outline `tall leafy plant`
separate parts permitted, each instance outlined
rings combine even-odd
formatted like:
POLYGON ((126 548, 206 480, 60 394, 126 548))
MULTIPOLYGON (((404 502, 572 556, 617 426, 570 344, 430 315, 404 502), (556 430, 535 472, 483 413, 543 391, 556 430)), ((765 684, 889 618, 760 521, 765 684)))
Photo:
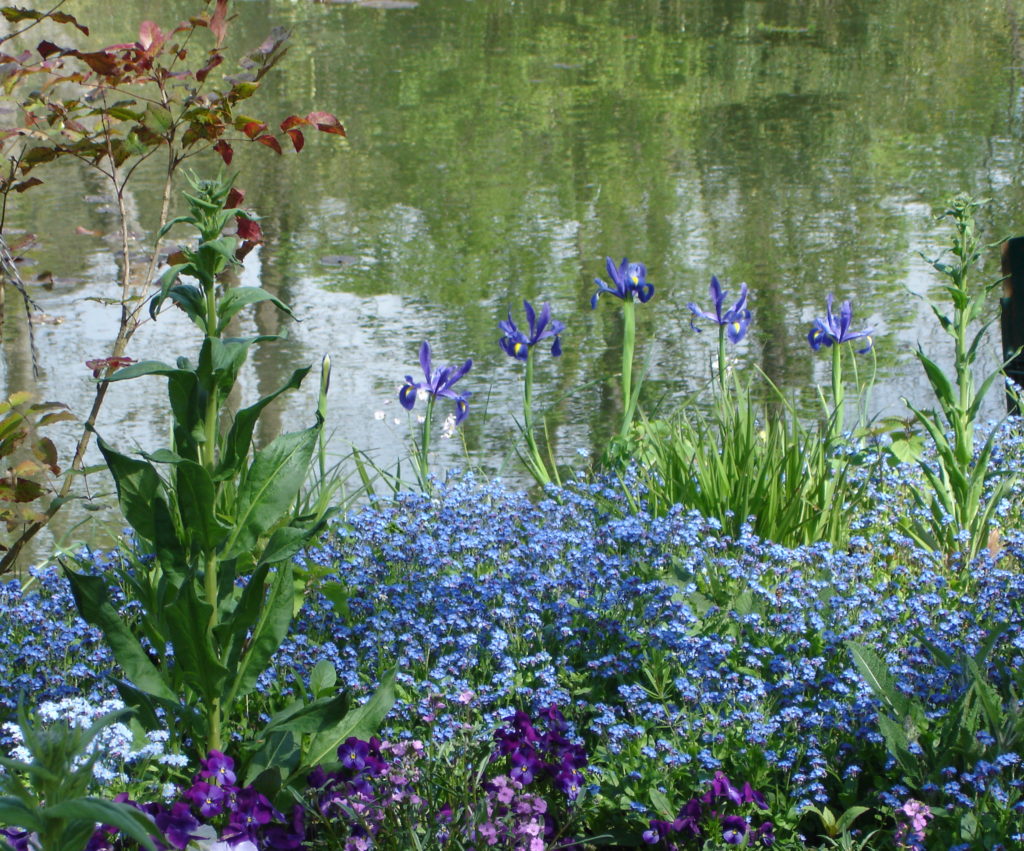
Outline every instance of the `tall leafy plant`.
POLYGON ((993 430, 975 456, 975 424, 984 398, 994 381, 1003 374, 1001 366, 991 372, 976 386, 974 368, 980 346, 994 318, 985 319, 987 295, 1000 281, 974 287, 970 277, 979 260, 982 246, 975 231, 975 212, 983 203, 959 195, 942 215, 954 224, 951 245, 952 263, 940 255, 929 262, 947 280, 940 289, 951 299, 951 313, 934 303, 929 303, 944 332, 953 340, 953 379, 919 347, 916 352, 939 407, 924 410, 904 400, 916 420, 927 432, 935 446, 934 460, 918 454, 917 461, 928 487, 914 487, 914 499, 925 511, 923 519, 914 518, 907 522, 907 532, 921 544, 948 556, 962 552, 968 563, 987 545, 995 510, 1013 486, 1015 477, 989 467, 997 433, 993 430))
MULTIPOLYGON (((230 221, 249 216, 238 207, 228 180, 192 180, 188 215, 174 219, 166 226, 187 225, 199 233, 198 246, 176 253, 149 308, 154 318, 168 301, 179 306, 204 335, 197 359, 179 358, 174 365, 151 360, 124 367, 110 376, 110 382, 158 375, 166 380, 173 428, 170 447, 138 457, 126 456, 101 439, 97 442, 117 486, 119 503, 142 548, 155 556, 126 575, 126 593, 141 606, 134 630, 111 603, 106 578, 66 570, 81 616, 102 631, 127 679, 118 685, 125 700, 147 727, 169 722, 198 755, 224 748, 237 726, 244 701, 285 636, 303 595, 290 561, 325 525, 326 509, 304 514, 296 508, 324 427, 322 409, 307 428, 281 435, 255 452, 252 437, 262 411, 282 393, 300 386, 310 367, 298 368, 280 388, 230 416, 226 403, 251 347, 277 338, 225 336, 232 319, 247 306, 268 301, 290 316, 291 309, 260 287, 223 287, 222 278, 246 246, 223 232, 230 221)), ((337 743, 361 727, 356 722, 379 720, 389 705, 387 686, 370 705, 345 722, 346 696, 326 696, 279 716, 256 738, 267 745, 269 733, 285 767, 264 758, 267 768, 279 769, 279 780, 303 764, 302 736, 313 730, 337 743)), ((319 744, 318 759, 332 750, 319 744)))

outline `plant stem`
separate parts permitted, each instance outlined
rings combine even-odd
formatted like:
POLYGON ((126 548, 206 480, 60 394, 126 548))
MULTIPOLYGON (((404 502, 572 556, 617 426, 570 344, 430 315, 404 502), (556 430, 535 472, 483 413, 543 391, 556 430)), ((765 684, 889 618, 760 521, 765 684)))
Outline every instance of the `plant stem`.
POLYGON ((430 442, 432 417, 435 398, 431 393, 427 398, 425 415, 421 430, 421 436, 418 463, 418 470, 421 487, 425 492, 429 492, 429 464, 428 459, 430 442))
POLYGON ((619 435, 624 438, 628 435, 633 415, 632 390, 632 368, 635 345, 636 330, 635 325, 635 303, 631 294, 623 302, 623 318, 624 322, 623 335, 622 369, 621 375, 624 411, 622 427, 619 435))
POLYGON ((832 347, 832 389, 833 411, 828 432, 829 444, 842 434, 845 421, 845 404, 842 373, 842 348, 840 343, 834 343, 832 347))
POLYGON ((546 485, 551 481, 547 468, 535 439, 533 427, 532 408, 532 392, 534 361, 533 347, 528 349, 524 382, 524 430, 531 460, 532 473, 539 484, 546 485))

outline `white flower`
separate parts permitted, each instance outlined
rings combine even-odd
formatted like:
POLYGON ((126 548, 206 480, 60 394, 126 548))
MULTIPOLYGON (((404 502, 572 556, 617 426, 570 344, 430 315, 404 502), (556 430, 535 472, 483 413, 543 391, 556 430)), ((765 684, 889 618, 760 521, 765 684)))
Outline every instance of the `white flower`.
POLYGON ((456 427, 456 418, 454 413, 450 413, 445 420, 442 427, 442 438, 449 439, 454 436, 456 427))
POLYGON ((383 421, 386 415, 383 410, 378 410, 374 412, 374 419, 378 421, 383 421))

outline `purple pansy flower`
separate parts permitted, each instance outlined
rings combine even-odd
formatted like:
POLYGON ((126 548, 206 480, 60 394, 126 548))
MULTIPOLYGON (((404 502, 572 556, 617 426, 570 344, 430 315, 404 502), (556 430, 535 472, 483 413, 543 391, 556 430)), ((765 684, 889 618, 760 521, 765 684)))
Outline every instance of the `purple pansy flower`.
POLYGON ((654 295, 654 286, 646 281, 646 266, 642 263, 631 263, 625 257, 617 268, 612 258, 606 257, 606 266, 608 274, 612 281, 611 287, 599 278, 593 279, 599 290, 591 297, 591 305, 592 309, 596 308, 599 295, 604 292, 623 300, 631 299, 634 294, 641 303, 646 303, 654 295))
POLYGON ((450 388, 472 368, 472 360, 468 358, 460 368, 452 365, 439 368, 435 371, 432 367, 430 344, 425 340, 420 347, 419 358, 424 375, 424 381, 418 383, 410 376, 406 376, 406 382, 399 391, 399 401, 406 410, 412 411, 419 391, 423 391, 435 397, 451 398, 456 403, 456 424, 461 423, 468 414, 468 399, 470 392, 458 393, 450 388))
POLYGON ((540 341, 553 337, 554 339, 551 349, 551 354, 556 357, 561 356, 561 349, 559 335, 565 328, 564 323, 551 319, 550 305, 544 302, 539 317, 528 300, 523 302, 530 333, 525 333, 516 326, 509 311, 507 321, 500 321, 499 326, 504 335, 499 342, 502 348, 509 356, 526 361, 531 348, 540 341))
POLYGON ((725 309, 726 292, 722 288, 716 276, 712 276, 709 288, 709 296, 714 306, 714 312, 702 310, 693 301, 687 304, 692 313, 690 322, 692 330, 701 331, 694 323, 695 318, 705 319, 725 328, 727 338, 733 343, 739 343, 745 335, 752 319, 751 311, 746 308, 747 287, 745 283, 741 284, 740 295, 736 302, 729 308, 725 309))
POLYGON ((865 339, 866 343, 864 347, 856 350, 859 355, 869 352, 873 346, 872 329, 855 332, 850 331, 850 326, 852 319, 852 308, 849 299, 841 304, 838 317, 832 312, 833 296, 830 292, 827 297, 827 309, 825 319, 815 319, 808 334, 808 341, 811 347, 815 352, 823 346, 828 347, 845 342, 860 339, 865 339))

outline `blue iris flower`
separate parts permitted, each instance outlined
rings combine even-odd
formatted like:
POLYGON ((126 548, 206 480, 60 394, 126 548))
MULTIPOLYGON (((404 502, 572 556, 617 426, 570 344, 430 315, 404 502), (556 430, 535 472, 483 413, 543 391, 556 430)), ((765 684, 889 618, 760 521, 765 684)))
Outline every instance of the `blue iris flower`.
POLYGON ((714 306, 714 312, 703 310, 691 301, 687 306, 692 312, 690 323, 693 330, 702 331, 694 323, 695 318, 705 319, 725 328, 727 338, 734 344, 739 343, 746 334, 752 319, 751 311, 746 308, 747 287, 745 283, 741 285, 740 296, 730 308, 725 309, 726 292, 722 288, 716 276, 712 276, 709 288, 709 296, 714 306))
POLYGON ((850 327, 852 319, 852 309, 850 301, 845 301, 841 304, 838 316, 832 313, 833 296, 830 292, 827 297, 827 309, 825 319, 815 319, 808 334, 808 342, 813 350, 817 351, 823 346, 827 347, 862 338, 866 341, 864 347, 856 350, 859 355, 869 352, 873 345, 872 333, 873 329, 851 332, 850 327))
POLYGON ((472 392, 458 393, 451 389, 453 385, 469 372, 472 366, 472 360, 468 359, 460 366, 449 365, 433 370, 431 359, 431 350, 428 342, 424 341, 420 347, 419 359, 424 375, 424 381, 419 382, 407 375, 406 382, 399 391, 399 401, 405 409, 411 411, 414 406, 418 392, 422 390, 435 397, 445 397, 453 400, 456 405, 456 424, 460 424, 468 414, 468 398, 472 392))
POLYGON ((611 257, 606 257, 606 267, 612 282, 611 286, 599 278, 593 279, 599 290, 592 295, 591 304, 592 309, 596 308, 599 296, 603 291, 623 300, 631 299, 634 294, 641 303, 646 303, 654 295, 654 286, 646 281, 646 266, 642 263, 631 263, 625 257, 617 268, 611 257))
POLYGON ((559 335, 565 328, 564 323, 551 319, 550 305, 545 302, 538 317, 529 301, 523 302, 529 328, 528 334, 521 331, 514 322, 509 312, 507 321, 499 322, 499 327, 505 334, 499 342, 502 348, 509 356, 522 360, 527 360, 530 349, 540 341, 554 337, 550 353, 556 357, 561 356, 561 349, 559 335))

